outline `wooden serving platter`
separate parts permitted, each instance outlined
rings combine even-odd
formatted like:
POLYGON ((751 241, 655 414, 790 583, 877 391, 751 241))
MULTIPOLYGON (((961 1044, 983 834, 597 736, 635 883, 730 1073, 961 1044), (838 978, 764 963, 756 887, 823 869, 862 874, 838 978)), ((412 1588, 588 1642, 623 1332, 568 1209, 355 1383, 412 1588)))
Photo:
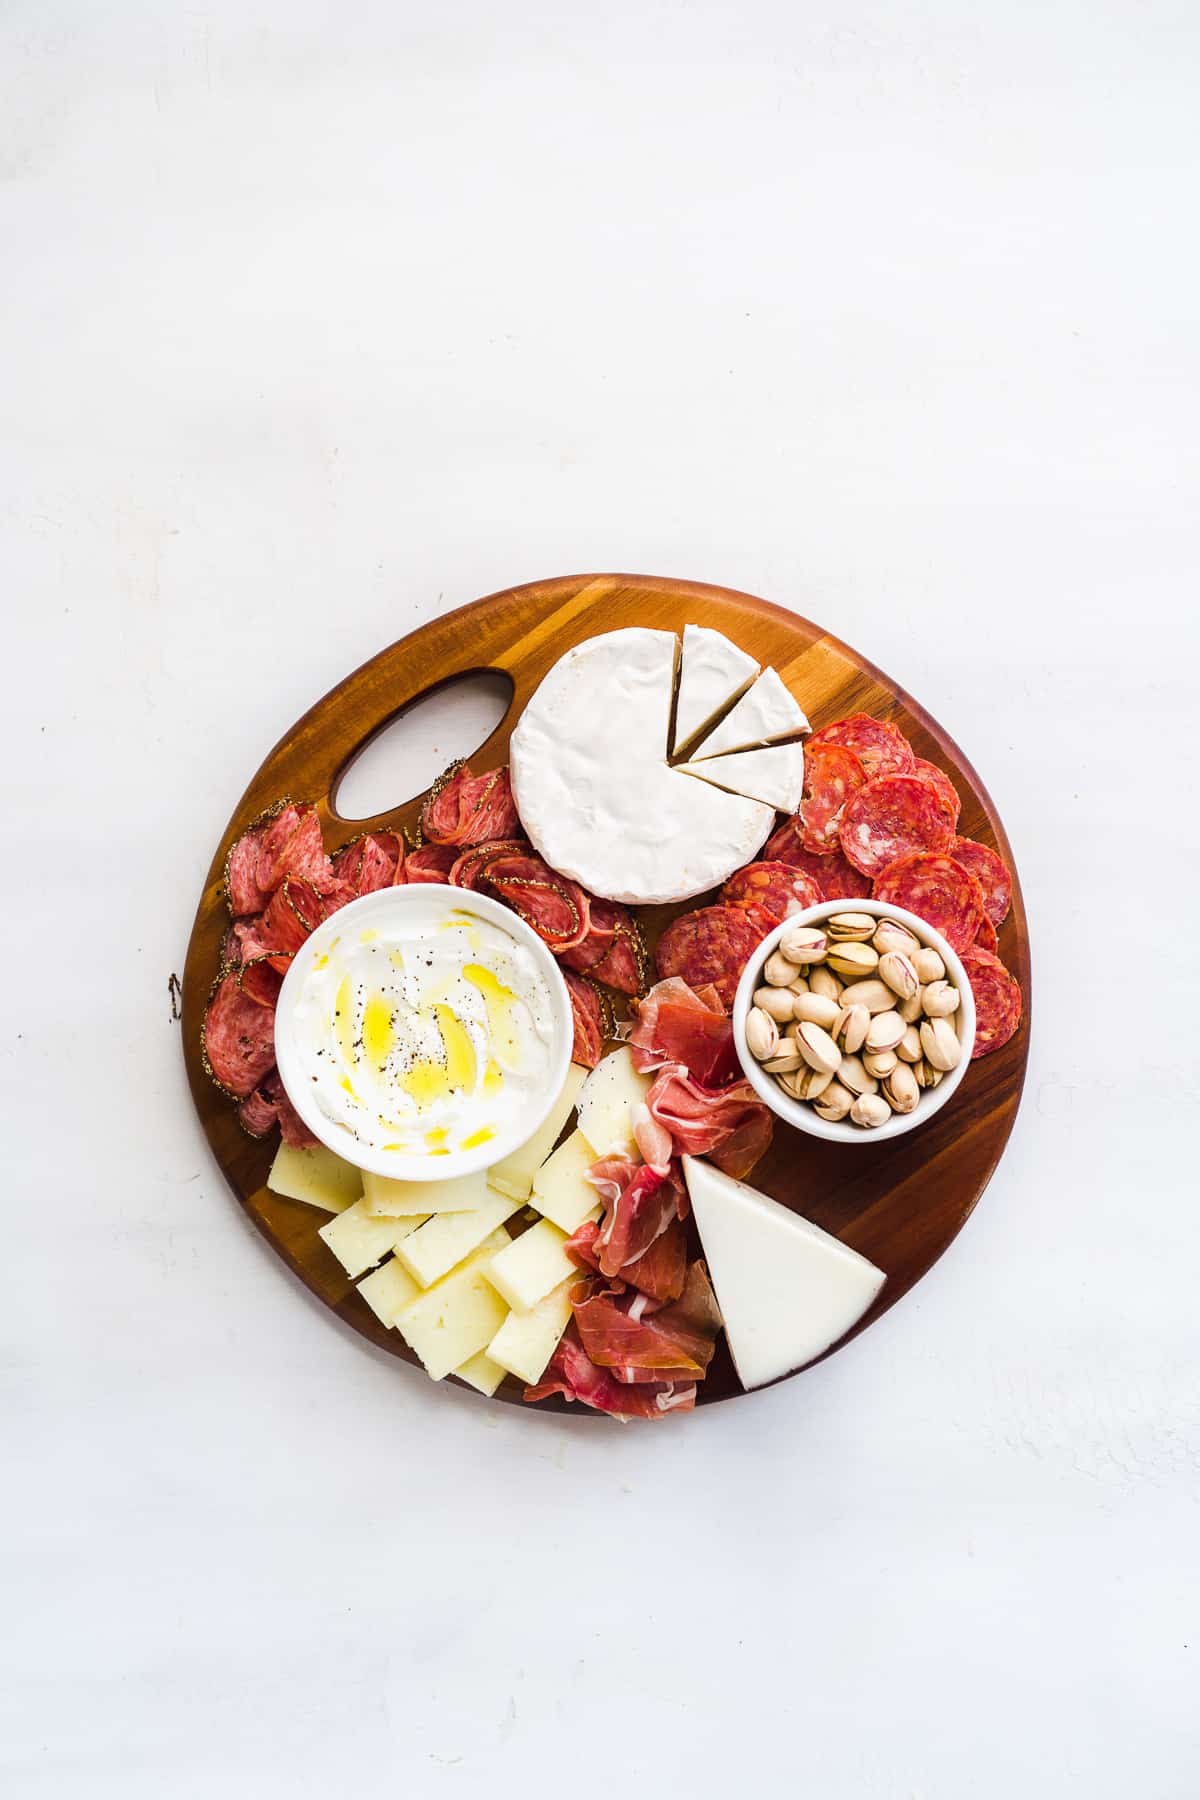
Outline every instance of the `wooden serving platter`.
MULTIPOLYGON (((687 622, 714 627, 778 672, 801 701, 815 729, 857 710, 896 721, 921 755, 946 767, 963 799, 959 833, 995 845, 1014 871, 1013 910, 1000 932, 999 954, 1021 983, 1026 1006, 1022 1028, 1002 1050, 973 1064, 956 1096, 927 1126, 890 1142, 844 1146, 801 1135, 778 1122, 772 1148, 755 1169, 752 1183, 841 1238, 885 1271, 888 1282, 847 1343, 905 1295, 951 1243, 979 1199, 1005 1147, 1020 1102, 1029 1042, 1030 962, 1025 912, 1010 846, 986 790, 963 754, 922 708, 855 651, 791 612, 749 595, 686 581, 616 574, 557 578, 503 591, 450 613, 394 644, 350 675, 305 714, 263 761, 235 809, 213 857, 189 941, 183 988, 183 1043, 189 1082, 202 1126, 228 1184, 261 1233, 304 1284, 349 1326, 395 1357, 415 1361, 397 1332, 382 1327, 316 1234, 324 1216, 265 1187, 278 1135, 256 1142, 240 1130, 234 1105, 207 1079, 201 1063, 201 1023, 227 922, 222 876, 228 848, 252 819, 284 795, 317 804, 329 850, 364 830, 414 826, 423 795, 368 821, 345 821, 333 810, 338 781, 358 752, 401 711, 441 684, 466 673, 503 670, 514 683, 509 712, 470 761, 478 771, 504 763, 511 731, 540 679, 565 651, 587 637, 634 624, 680 632, 687 622)), ((741 1394, 723 1337, 698 1400, 708 1404, 741 1394)), ((681 907, 640 909, 651 942, 681 907)), ((519 1402, 521 1385, 508 1379, 495 1397, 519 1402)), ((530 1411, 565 1410, 568 1403, 557 1397, 530 1411)))

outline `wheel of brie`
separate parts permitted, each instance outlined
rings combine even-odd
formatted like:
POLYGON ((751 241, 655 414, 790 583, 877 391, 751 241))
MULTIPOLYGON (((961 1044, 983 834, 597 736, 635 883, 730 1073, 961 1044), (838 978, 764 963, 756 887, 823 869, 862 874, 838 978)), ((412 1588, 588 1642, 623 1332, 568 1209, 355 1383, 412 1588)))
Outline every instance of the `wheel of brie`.
MULTIPOLYGON (((728 787, 717 785, 709 768, 703 780, 668 761, 679 646, 674 633, 629 627, 593 638, 571 649, 545 676, 526 708, 510 740, 512 790, 524 829, 544 860, 597 895, 635 905, 682 901, 719 885, 757 853, 774 823, 775 807, 747 792, 760 783, 731 779, 728 787)), ((745 685, 744 665, 731 668, 731 704, 745 685)))

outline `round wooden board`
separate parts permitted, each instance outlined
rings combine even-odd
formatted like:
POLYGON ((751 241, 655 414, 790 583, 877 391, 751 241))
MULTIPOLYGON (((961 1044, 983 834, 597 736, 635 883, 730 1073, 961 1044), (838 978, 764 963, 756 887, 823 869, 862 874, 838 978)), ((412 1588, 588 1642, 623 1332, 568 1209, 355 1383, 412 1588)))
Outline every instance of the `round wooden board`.
MULTIPOLYGON (((959 1232, 995 1169, 1014 1122, 1024 1081, 1029 1031, 1030 963, 1025 913, 1010 846, 986 790, 963 754, 922 708, 859 655, 803 618, 747 594, 668 578, 600 574, 559 578, 501 592, 450 613, 391 646, 348 677, 305 715, 266 758, 244 793, 214 854, 191 934, 183 984, 183 1045, 189 1081, 203 1129, 230 1187, 261 1233, 306 1286, 358 1333, 405 1361, 415 1361, 397 1332, 382 1327, 316 1234, 324 1215, 272 1193, 264 1185, 278 1139, 253 1140, 240 1131, 234 1106, 205 1076, 201 1056, 201 1022, 227 920, 222 877, 228 848, 253 818, 284 795, 316 803, 329 849, 366 829, 414 825, 421 796, 370 821, 344 822, 332 808, 339 778, 365 743, 419 696, 461 674, 498 669, 511 677, 514 692, 506 717, 470 761, 480 771, 505 762, 509 734, 541 678, 566 650, 587 637, 631 624, 675 630, 690 622, 719 629, 765 664, 773 665, 804 706, 815 729, 857 710, 896 721, 919 753, 947 769, 963 798, 959 833, 995 845, 1014 871, 1014 907, 1000 934, 999 954, 1021 983, 1027 1012, 1020 1031, 1002 1050, 973 1064, 955 1099, 924 1128, 887 1144, 830 1145, 777 1124, 773 1146, 754 1171, 753 1183, 835 1235, 883 1269, 888 1278, 875 1305, 842 1344, 874 1322, 926 1273, 959 1232)), ((703 1405, 741 1394, 723 1338, 699 1398, 703 1405)), ((679 907, 642 910, 651 942, 679 907)), ((495 1398, 520 1401, 520 1384, 508 1379, 495 1398)), ((537 1410, 565 1410, 567 1403, 555 1397, 537 1410)))

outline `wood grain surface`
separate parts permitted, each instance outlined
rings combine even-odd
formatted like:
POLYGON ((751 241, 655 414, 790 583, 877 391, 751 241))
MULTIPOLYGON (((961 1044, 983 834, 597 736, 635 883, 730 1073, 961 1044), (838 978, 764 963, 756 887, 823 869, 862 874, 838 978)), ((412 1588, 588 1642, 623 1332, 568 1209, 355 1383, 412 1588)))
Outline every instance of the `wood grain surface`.
MULTIPOLYGON (((414 824, 422 795, 369 821, 340 819, 332 804, 340 776, 363 746, 417 698, 463 673, 506 671, 515 690, 507 715, 470 761, 477 771, 505 762, 509 735, 538 682, 567 648, 596 633, 636 624, 680 631, 689 622, 715 627, 781 674, 817 728, 857 710, 896 721, 919 753, 946 768, 963 799, 959 833, 995 845, 1014 871, 1014 906, 1000 933, 999 954, 1023 986, 1025 1017, 1019 1032, 1002 1050, 973 1064, 954 1100, 924 1127, 892 1142, 838 1145, 799 1135, 778 1121, 773 1146, 754 1171, 753 1183, 871 1258, 888 1276, 876 1304, 843 1343, 880 1317, 925 1274, 961 1229, 998 1164, 1016 1116, 1026 1069, 1030 1014, 1030 961, 1025 912, 1010 846, 986 790, 964 755, 923 709, 864 658, 808 621, 767 601, 724 589, 674 579, 613 574, 556 578, 497 593, 446 615, 394 644, 350 675, 306 713, 266 757, 238 803, 213 856, 189 942, 183 988, 183 1044, 190 1087, 205 1134, 232 1192, 267 1240, 304 1284, 356 1331, 400 1359, 415 1361, 397 1332, 382 1327, 316 1233, 326 1215, 272 1193, 264 1186, 278 1135, 256 1142, 239 1129, 235 1106, 205 1077, 200 1054, 201 1021, 227 922, 222 877, 228 848, 252 818, 283 796, 316 803, 329 850, 364 830, 414 824)), ((709 1404, 741 1393, 722 1337, 699 1403, 709 1404)), ((651 941, 682 907, 639 909, 651 941)), ((495 1398, 520 1401, 520 1385, 509 1379, 495 1398)), ((556 1397, 535 1410, 564 1410, 556 1397)))

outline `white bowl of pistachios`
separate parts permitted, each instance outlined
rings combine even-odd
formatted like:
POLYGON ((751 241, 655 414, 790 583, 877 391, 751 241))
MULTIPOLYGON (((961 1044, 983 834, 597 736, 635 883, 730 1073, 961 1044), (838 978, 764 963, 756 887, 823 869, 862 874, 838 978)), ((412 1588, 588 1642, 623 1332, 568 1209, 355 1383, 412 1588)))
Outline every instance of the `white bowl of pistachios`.
POLYGON ((975 1037, 975 1008, 970 983, 958 955, 938 932, 908 910, 873 900, 830 901, 792 915, 764 939, 742 974, 733 1009, 735 1043, 744 1072, 760 1097, 778 1116, 802 1131, 834 1142, 863 1143, 896 1137, 928 1122, 953 1096, 969 1065, 975 1037))

